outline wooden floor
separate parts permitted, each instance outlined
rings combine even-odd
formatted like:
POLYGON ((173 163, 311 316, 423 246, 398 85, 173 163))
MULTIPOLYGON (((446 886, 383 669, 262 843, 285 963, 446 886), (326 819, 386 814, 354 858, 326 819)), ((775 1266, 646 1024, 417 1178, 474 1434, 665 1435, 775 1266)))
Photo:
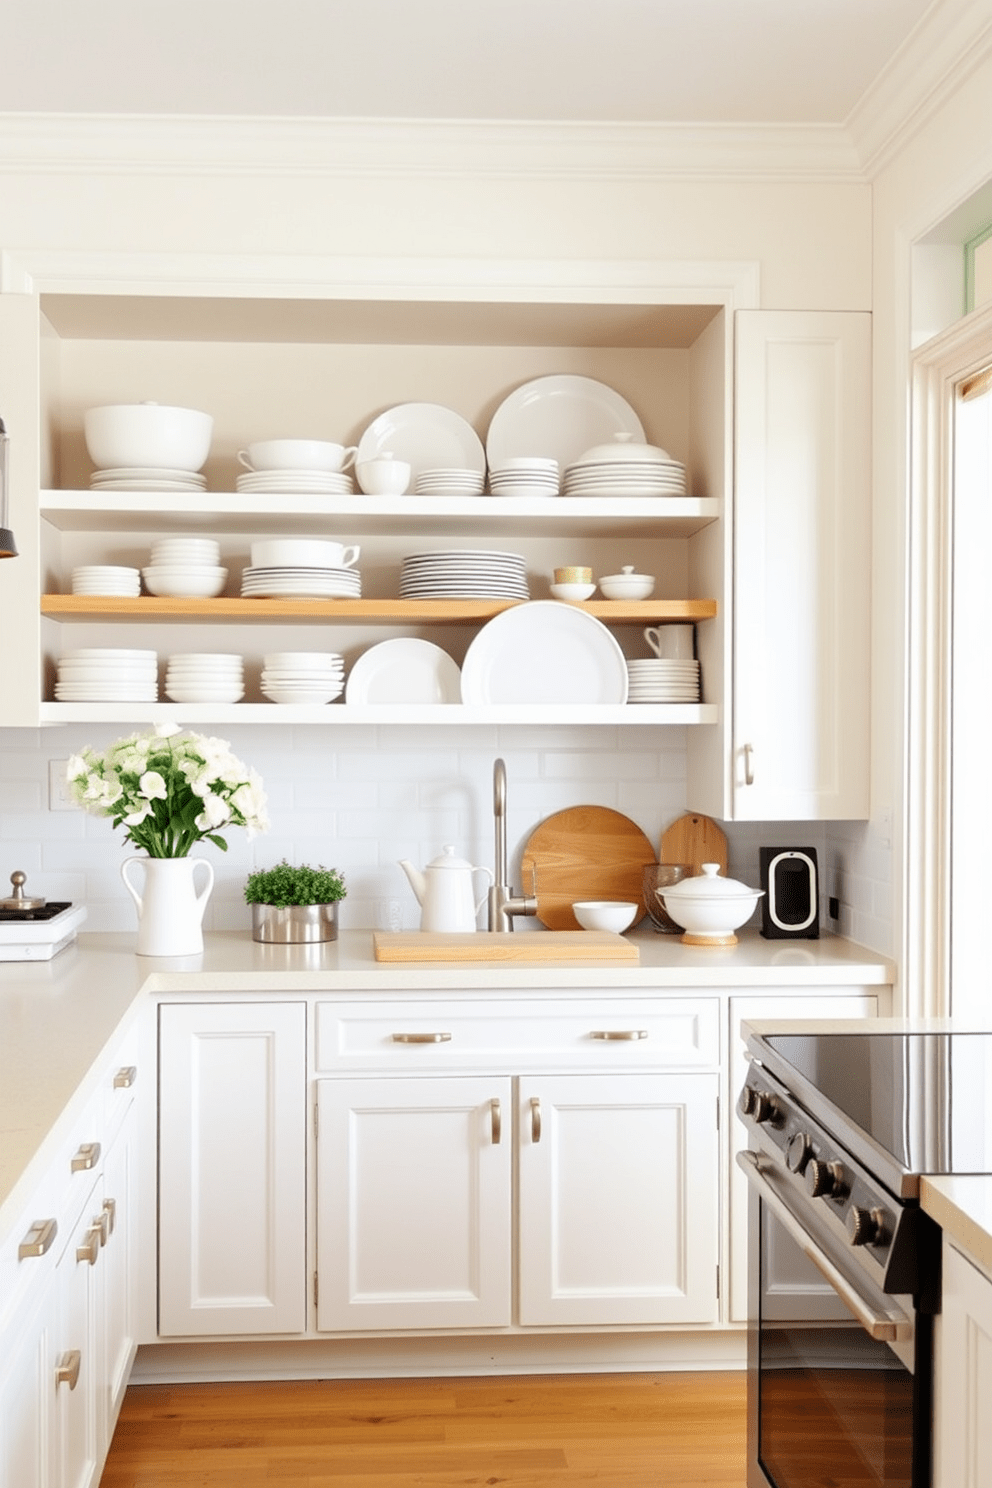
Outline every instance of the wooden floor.
POLYGON ((130 1387, 101 1482, 101 1488, 327 1488, 573 1488, 591 1483, 602 1488, 745 1488, 745 1373, 720 1373, 538 1376, 486 1379, 362 1380, 130 1387))

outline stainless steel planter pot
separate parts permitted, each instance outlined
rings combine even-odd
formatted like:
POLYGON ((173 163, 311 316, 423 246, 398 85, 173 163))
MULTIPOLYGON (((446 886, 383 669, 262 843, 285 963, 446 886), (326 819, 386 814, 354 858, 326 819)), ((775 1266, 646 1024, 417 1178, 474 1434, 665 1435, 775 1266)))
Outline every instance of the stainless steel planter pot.
POLYGON ((324 904, 282 907, 260 903, 252 903, 252 936, 255 941, 281 944, 335 941, 338 934, 338 902, 324 904))

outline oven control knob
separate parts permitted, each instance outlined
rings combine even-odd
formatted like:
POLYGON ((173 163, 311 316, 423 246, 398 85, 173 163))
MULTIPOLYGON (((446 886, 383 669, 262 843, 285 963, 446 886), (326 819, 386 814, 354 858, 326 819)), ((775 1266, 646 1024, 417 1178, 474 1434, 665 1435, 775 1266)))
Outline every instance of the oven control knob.
POLYGON ((860 1206, 851 1206, 846 1216, 845 1222, 851 1245, 856 1246, 865 1245, 880 1246, 887 1238, 884 1212, 876 1207, 870 1211, 860 1206))
POLYGON ((837 1162, 827 1162, 811 1158, 805 1168, 804 1176, 807 1189, 811 1197, 822 1197, 841 1198, 847 1191, 847 1183, 842 1165, 837 1162))
POLYGON ((811 1157, 810 1139, 805 1133, 797 1132, 789 1140, 786 1150, 786 1164, 790 1171, 797 1174, 804 1174, 811 1157))
POLYGON ((777 1100, 771 1093, 757 1090, 746 1086, 742 1096, 741 1105, 743 1113, 752 1117, 757 1124, 782 1125, 783 1116, 777 1100))

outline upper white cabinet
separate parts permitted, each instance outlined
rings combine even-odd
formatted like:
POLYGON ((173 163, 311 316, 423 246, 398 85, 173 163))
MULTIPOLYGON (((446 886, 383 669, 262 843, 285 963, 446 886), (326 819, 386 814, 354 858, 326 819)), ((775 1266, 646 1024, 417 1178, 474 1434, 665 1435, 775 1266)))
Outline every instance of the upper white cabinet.
POLYGON ((733 674, 733 740, 727 809, 716 814, 739 820, 863 819, 869 815, 869 759, 871 337, 869 315, 848 313, 741 312, 736 318, 736 381, 733 674))

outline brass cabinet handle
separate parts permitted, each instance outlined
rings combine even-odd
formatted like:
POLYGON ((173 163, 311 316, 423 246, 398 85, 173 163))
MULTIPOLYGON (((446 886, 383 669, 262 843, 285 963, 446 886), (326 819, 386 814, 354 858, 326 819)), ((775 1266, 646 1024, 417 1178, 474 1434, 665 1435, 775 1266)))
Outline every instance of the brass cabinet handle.
POLYGON ((86 1262, 91 1266, 96 1263, 102 1242, 101 1237, 101 1227, 99 1222, 94 1222, 87 1231, 83 1244, 76 1248, 76 1256, 77 1262, 86 1262))
POLYGON ((137 1077, 137 1069, 134 1065, 123 1067, 118 1070, 113 1079, 113 1088, 118 1089, 125 1089, 129 1088, 134 1084, 137 1077))
POLYGON ((747 786, 753 785, 754 781, 754 777, 752 760, 753 752, 753 747, 749 742, 743 746, 744 766, 744 781, 747 786))
POLYGON ((70 1390, 74 1390, 78 1381, 81 1363, 81 1352, 77 1350, 72 1350, 61 1355, 56 1364, 55 1379, 57 1387, 67 1383, 70 1390))
POLYGON ((494 1098, 490 1100, 491 1123, 491 1139, 493 1145, 499 1145, 501 1141, 502 1126, 501 1105, 499 1098, 494 1098))
POLYGON ((404 1044, 433 1044, 451 1041, 452 1037, 451 1032, 428 1032, 426 1033, 392 1033, 391 1041, 404 1044))
POLYGON ((101 1144, 97 1142, 81 1144, 71 1161, 71 1171, 75 1172, 91 1170, 98 1162, 101 1151, 101 1144))
POLYGON ((531 1140, 535 1145, 541 1141, 542 1123, 540 1104, 540 1099, 537 1097, 530 1097, 531 1119, 531 1140))
POLYGON ((104 1198, 103 1205, 104 1217, 106 1221, 109 1235, 114 1233, 116 1222, 116 1214, 117 1202, 115 1198, 104 1198))
POLYGON ((592 1039, 604 1041, 638 1041, 648 1039, 648 1030, 640 1029, 632 1029, 630 1030, 596 1030, 589 1033, 592 1039))
POLYGON ((92 1228, 96 1229, 99 1235, 101 1247, 106 1245, 111 1229, 110 1215, 104 1204, 99 1216, 93 1222, 92 1228))
POLYGON ((49 1250, 58 1232, 58 1226, 55 1218, 34 1221, 18 1249, 18 1260, 42 1256, 49 1250))

